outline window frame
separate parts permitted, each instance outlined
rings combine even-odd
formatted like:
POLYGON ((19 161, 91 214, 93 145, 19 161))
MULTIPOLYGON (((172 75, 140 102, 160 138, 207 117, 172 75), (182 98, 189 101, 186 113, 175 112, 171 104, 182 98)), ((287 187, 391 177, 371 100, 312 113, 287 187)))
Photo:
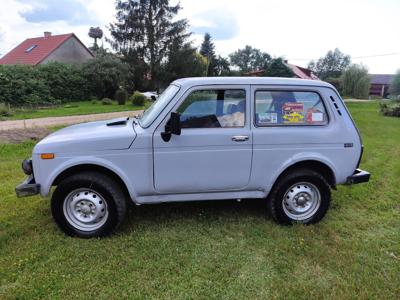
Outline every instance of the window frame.
POLYGON ((252 102, 254 107, 253 120, 253 124, 255 128, 281 127, 306 127, 304 126, 313 127, 327 127, 330 123, 331 119, 329 111, 325 102, 325 100, 320 91, 311 89, 281 88, 255 88, 253 96, 254 97, 252 102), (306 92, 304 93, 311 92, 316 93, 320 98, 327 116, 327 122, 324 124, 275 124, 261 125, 257 124, 256 119, 257 110, 256 109, 256 96, 257 92, 274 92, 279 92, 306 92))
MULTIPOLYGON (((197 127, 189 128, 185 127, 184 129, 182 126, 181 130, 202 130, 207 129, 205 130, 212 129, 241 129, 246 128, 247 124, 248 103, 252 104, 251 103, 251 97, 250 88, 248 91, 244 85, 232 85, 232 87, 227 87, 230 85, 225 85, 221 84, 220 86, 194 86, 190 89, 183 95, 181 100, 177 104, 173 111, 177 112, 179 108, 193 93, 201 91, 219 91, 223 90, 225 91, 229 90, 234 91, 240 91, 244 92, 245 97, 244 101, 245 101, 244 121, 243 126, 225 127, 197 127)), ((250 106, 250 114, 251 112, 251 104, 250 106)), ((216 101, 222 101, 217 99, 216 101)))

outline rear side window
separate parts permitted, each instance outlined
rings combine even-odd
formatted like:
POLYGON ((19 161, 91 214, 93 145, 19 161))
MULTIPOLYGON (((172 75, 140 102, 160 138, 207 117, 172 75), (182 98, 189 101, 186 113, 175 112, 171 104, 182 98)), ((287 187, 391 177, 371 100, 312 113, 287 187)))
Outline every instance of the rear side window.
POLYGON ((290 126, 295 125, 324 125, 328 123, 328 117, 324 106, 323 101, 318 93, 305 91, 298 92, 294 91, 257 91, 255 95, 255 121, 257 126, 267 126, 286 125, 290 126))
POLYGON ((177 111, 180 115, 181 123, 181 128, 220 128, 243 127, 245 124, 245 114, 246 94, 245 90, 199 90, 192 93, 188 96, 180 106, 177 111))

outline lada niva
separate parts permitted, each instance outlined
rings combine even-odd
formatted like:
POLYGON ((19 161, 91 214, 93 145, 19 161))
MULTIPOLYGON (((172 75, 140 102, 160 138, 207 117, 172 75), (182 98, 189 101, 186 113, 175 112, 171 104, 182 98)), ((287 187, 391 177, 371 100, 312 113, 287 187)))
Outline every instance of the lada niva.
POLYGON ((165 202, 234 199, 265 199, 266 209, 275 221, 281 224, 301 223, 310 224, 320 221, 326 213, 331 201, 331 189, 341 184, 354 184, 369 181, 370 173, 359 169, 363 148, 360 135, 343 101, 334 87, 322 81, 278 78, 188 78, 174 81, 141 116, 73 125, 55 132, 45 138, 34 147, 31 159, 23 160, 22 167, 28 178, 16 188, 17 196, 37 195, 48 196, 55 185, 51 200, 51 210, 56 223, 68 235, 83 237, 99 237, 112 233, 124 219, 127 200, 139 205, 165 202))

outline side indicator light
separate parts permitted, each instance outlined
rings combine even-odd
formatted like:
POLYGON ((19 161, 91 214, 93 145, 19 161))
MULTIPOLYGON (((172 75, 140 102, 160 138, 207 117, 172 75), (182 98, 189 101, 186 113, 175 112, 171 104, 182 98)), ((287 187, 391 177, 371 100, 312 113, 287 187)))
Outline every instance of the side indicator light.
POLYGON ((41 159, 54 159, 55 155, 54 157, 54 153, 43 153, 40 155, 41 159))

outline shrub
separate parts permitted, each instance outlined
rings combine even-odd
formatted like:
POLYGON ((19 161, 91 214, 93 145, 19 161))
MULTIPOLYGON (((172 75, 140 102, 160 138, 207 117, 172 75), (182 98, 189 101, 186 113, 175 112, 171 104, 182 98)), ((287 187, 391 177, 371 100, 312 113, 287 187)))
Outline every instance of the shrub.
POLYGON ((341 78, 341 85, 344 95, 360 99, 368 98, 369 91, 370 85, 370 78, 368 74, 368 69, 362 65, 354 64, 344 72, 341 78))
POLYGON ((98 102, 97 100, 93 100, 92 99, 91 104, 95 105, 99 103, 98 102))
POLYGON ((111 54, 104 54, 88 61, 82 65, 82 70, 84 78, 87 80, 90 93, 100 99, 105 97, 112 98, 120 86, 127 87, 127 79, 130 73, 129 66, 116 56, 111 54))
POLYGON ((115 94, 115 99, 118 103, 118 105, 125 105, 128 97, 128 94, 125 89, 121 89, 121 88, 117 90, 115 94))
POLYGON ((380 110, 383 115, 388 116, 396 117, 400 117, 400 102, 396 101, 389 101, 388 103, 384 102, 381 102, 380 105, 380 110))
POLYGON ((12 113, 8 106, 4 103, 0 103, 0 116, 5 117, 12 116, 12 113))
POLYGON ((103 105, 112 105, 113 103, 111 99, 107 98, 103 98, 101 102, 103 105))
POLYGON ((137 91, 131 96, 131 98, 132 104, 136 106, 143 106, 145 104, 146 96, 141 93, 137 91))

